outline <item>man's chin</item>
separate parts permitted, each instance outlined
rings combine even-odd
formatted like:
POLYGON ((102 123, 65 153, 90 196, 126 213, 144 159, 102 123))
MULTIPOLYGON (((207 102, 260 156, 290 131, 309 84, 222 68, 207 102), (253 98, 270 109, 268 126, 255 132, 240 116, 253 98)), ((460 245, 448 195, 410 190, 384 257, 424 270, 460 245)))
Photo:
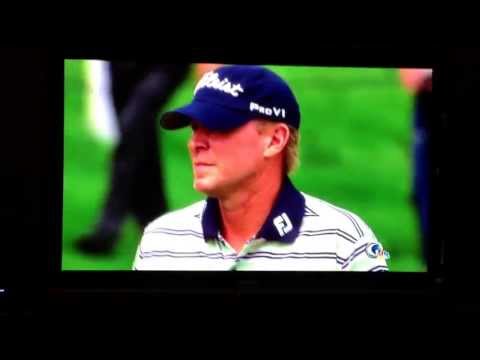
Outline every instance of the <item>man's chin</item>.
POLYGON ((208 181, 204 180, 194 180, 194 182, 193 186, 195 190, 204 194, 208 196, 214 196, 216 192, 216 187, 208 181))

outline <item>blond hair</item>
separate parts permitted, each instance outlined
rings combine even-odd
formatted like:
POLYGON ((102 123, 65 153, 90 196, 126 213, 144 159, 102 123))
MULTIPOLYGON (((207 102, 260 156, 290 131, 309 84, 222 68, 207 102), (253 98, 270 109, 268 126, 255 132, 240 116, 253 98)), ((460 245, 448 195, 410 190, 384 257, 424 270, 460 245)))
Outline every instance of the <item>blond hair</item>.
MULTIPOLYGON (((298 168, 300 163, 299 154, 299 148, 300 136, 299 131, 295 128, 288 126, 290 135, 287 143, 284 149, 284 171, 286 174, 290 174, 298 168)), ((261 120, 257 122, 257 130, 262 131, 265 125, 273 122, 265 120, 261 120)))
POLYGON ((290 134, 287 144, 285 148, 285 170, 288 175, 293 172, 299 167, 300 163, 299 150, 300 134, 298 129, 289 126, 290 134))

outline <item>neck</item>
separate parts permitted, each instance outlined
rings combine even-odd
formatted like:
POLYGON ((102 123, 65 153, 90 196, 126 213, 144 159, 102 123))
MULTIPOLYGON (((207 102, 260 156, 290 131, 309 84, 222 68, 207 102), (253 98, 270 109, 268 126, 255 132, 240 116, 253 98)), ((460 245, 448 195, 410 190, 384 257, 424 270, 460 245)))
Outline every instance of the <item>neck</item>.
POLYGON ((241 191, 231 193, 226 197, 219 198, 219 205, 222 221, 222 235, 237 252, 241 250, 247 241, 257 234, 261 228, 269 214, 279 193, 282 183, 283 177, 280 173, 275 175, 271 175, 265 174, 245 186, 242 186, 241 191))

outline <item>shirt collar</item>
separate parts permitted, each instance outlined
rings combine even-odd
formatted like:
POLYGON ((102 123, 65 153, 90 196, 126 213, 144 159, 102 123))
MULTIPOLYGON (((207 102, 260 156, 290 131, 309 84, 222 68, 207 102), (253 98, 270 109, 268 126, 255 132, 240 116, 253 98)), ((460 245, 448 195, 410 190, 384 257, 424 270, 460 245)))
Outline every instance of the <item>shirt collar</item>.
MULTIPOLYGON (((298 235, 305 211, 305 199, 301 193, 296 189, 288 177, 285 176, 281 189, 265 222, 257 234, 256 238, 262 238, 268 241, 276 241, 286 243, 293 243, 298 235)), ((221 218, 218 199, 209 197, 206 201, 206 205, 202 217, 202 227, 205 240, 218 239, 218 234, 221 228, 220 226, 221 218)))

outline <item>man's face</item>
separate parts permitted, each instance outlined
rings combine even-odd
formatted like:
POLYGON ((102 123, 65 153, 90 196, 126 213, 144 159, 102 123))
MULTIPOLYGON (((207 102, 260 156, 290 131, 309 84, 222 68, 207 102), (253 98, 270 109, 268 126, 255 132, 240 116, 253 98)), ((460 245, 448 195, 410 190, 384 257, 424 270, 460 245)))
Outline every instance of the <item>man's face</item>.
POLYGON ((188 143, 189 150, 192 161, 194 179, 193 183, 194 189, 210 196, 219 197, 243 186, 260 172, 264 163, 264 149, 265 139, 258 130, 256 121, 250 121, 236 129, 226 132, 211 131, 203 127, 197 122, 192 122, 192 135, 188 143))

